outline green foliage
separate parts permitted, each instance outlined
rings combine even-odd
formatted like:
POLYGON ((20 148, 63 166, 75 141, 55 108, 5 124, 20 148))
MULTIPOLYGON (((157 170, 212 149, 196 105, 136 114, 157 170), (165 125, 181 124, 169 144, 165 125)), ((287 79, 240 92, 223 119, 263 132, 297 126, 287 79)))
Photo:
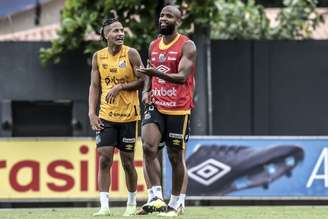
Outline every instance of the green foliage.
POLYGON ((316 8, 317 0, 283 0, 284 7, 277 16, 277 25, 273 27, 270 26, 269 20, 266 16, 262 6, 255 4, 255 0, 248 0, 246 4, 238 0, 216 0, 215 2, 218 12, 211 23, 212 38, 223 39, 306 39, 310 37, 314 29, 323 21, 323 17, 318 14, 315 10, 316 8))
POLYGON ((96 0, 66 0, 63 12, 61 16, 61 27, 58 33, 59 38, 53 41, 51 48, 42 48, 40 51, 40 58, 43 64, 51 61, 55 63, 59 62, 62 55, 67 51, 83 47, 85 53, 91 53, 105 46, 104 42, 98 41, 93 41, 86 43, 84 43, 85 36, 86 34, 98 31, 104 19, 114 15, 119 17, 123 25, 123 26, 131 28, 127 31, 125 43, 134 47, 140 50, 143 47, 147 47, 156 34, 155 19, 154 21, 155 15, 156 1, 150 0, 96 0))
POLYGON ((217 2, 214 0, 177 0, 175 4, 180 5, 183 12, 183 22, 182 29, 184 30, 188 29, 186 30, 192 29, 192 26, 197 25, 209 25, 211 21, 218 13, 218 9, 215 4, 217 2))
POLYGON ((323 16, 322 16, 315 11, 318 0, 284 0, 283 2, 286 7, 281 11, 277 18, 279 24, 277 27, 272 29, 272 39, 306 39, 310 37, 312 32, 320 23, 324 22, 323 16))
MULTIPOLYGON (((266 16, 263 7, 255 3, 255 0, 248 0, 246 4, 239 0, 176 0, 175 3, 183 9, 184 18, 181 30, 185 33, 192 33, 196 25, 201 26, 211 26, 211 37, 218 39, 304 39, 309 38, 312 32, 319 23, 324 19, 315 11, 317 0, 284 0, 284 7, 277 17, 278 25, 271 28, 269 20, 266 16)), ((85 53, 92 53, 98 49, 106 45, 100 41, 92 41, 85 43, 85 35, 97 31, 100 27, 103 20, 113 14, 118 16, 125 27, 130 28, 126 35, 125 43, 138 49, 147 48, 152 39, 156 36, 157 32, 156 8, 159 1, 147 0, 66 0, 61 19, 61 27, 58 33, 59 38, 53 41, 51 47, 46 49, 41 49, 40 54, 41 61, 44 63, 51 61, 57 63, 60 61, 60 57, 67 51, 83 47, 85 53)))
POLYGON ((211 29, 213 38, 226 39, 261 39, 266 38, 268 34, 269 20, 265 17, 264 13, 264 9, 261 5, 256 5, 254 0, 249 0, 246 4, 238 0, 224 1, 226 0, 216 0, 216 6, 219 11, 211 23, 211 29))

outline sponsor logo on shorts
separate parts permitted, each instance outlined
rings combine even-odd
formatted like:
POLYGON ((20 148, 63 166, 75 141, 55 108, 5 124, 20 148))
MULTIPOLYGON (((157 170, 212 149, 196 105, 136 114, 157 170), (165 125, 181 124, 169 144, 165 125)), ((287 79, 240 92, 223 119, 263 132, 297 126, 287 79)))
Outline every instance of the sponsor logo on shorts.
POLYGON ((179 146, 181 142, 181 140, 177 139, 173 139, 172 143, 173 141, 173 145, 179 146))
POLYGON ((136 139, 134 138, 125 138, 125 137, 121 140, 125 143, 129 143, 132 144, 130 143, 135 143, 136 139))
POLYGON ((146 113, 144 117, 145 120, 147 120, 151 118, 151 114, 150 113, 146 113))
POLYGON ((125 149, 127 150, 131 150, 130 151, 134 149, 134 145, 130 144, 126 144, 128 145, 125 145, 125 149))
POLYGON ((170 138, 183 139, 183 135, 182 134, 174 133, 169 133, 169 136, 170 138))

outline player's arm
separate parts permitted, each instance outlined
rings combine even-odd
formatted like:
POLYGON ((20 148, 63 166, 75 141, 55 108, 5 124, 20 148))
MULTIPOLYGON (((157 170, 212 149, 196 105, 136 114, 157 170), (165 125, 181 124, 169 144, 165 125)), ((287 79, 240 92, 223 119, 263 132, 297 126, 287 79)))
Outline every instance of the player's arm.
POLYGON ((173 83, 182 84, 187 80, 188 76, 192 71, 192 69, 196 61, 196 47, 193 41, 187 41, 183 47, 183 52, 182 57, 179 63, 178 69, 178 73, 176 74, 168 74, 158 71, 159 72, 159 76, 158 77, 162 79, 173 83))
POLYGON ((91 128, 94 130, 99 130, 103 129, 103 124, 96 114, 96 110, 97 104, 99 100, 100 80, 100 76, 97 64, 97 53, 94 53, 92 60, 91 77, 89 91, 89 111, 88 113, 90 121, 91 128))
POLYGON ((160 71, 154 68, 153 67, 140 69, 139 72, 145 74, 149 76, 154 76, 160 78, 164 80, 172 83, 183 84, 186 80, 189 74, 190 74, 194 64, 196 61, 196 47, 193 41, 187 41, 183 47, 183 52, 182 57, 179 64, 177 73, 173 73, 168 74, 160 71))
POLYGON ((147 75, 145 75, 144 86, 142 93, 142 102, 146 104, 149 104, 151 101, 151 77, 147 75))
MULTIPOLYGON (((144 85, 142 93, 142 102, 146 104, 149 104, 151 101, 151 93, 150 95, 151 89, 151 83, 152 77, 145 74, 140 74, 143 75, 144 75, 145 80, 144 81, 144 85)), ((149 68, 150 66, 149 60, 151 57, 151 50, 153 42, 151 42, 151 43, 148 50, 148 55, 147 66, 145 67, 149 68)))
POLYGON ((132 65, 133 71, 137 78, 138 79, 129 83, 123 84, 122 85, 122 90, 136 90, 142 87, 144 83, 144 75, 141 74, 137 72, 137 69, 141 67, 143 67, 143 62, 142 64, 141 58, 137 50, 133 48, 129 48, 128 54, 131 65, 132 65))

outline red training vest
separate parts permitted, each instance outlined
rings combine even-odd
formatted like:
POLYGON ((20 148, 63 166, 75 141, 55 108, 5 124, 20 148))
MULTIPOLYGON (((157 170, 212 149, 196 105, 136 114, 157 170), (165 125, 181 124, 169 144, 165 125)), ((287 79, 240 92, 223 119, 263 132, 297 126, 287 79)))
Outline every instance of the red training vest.
MULTIPOLYGON (((192 70, 184 84, 177 84, 166 81, 157 77, 152 77, 152 94, 154 101, 155 106, 160 110, 190 110, 193 106, 193 92, 194 86, 195 66, 193 66, 192 70)), ((162 51, 159 46, 162 38, 160 37, 153 41, 151 45, 150 52, 151 56, 150 61, 153 66, 157 69, 167 74, 178 74, 178 69, 179 63, 182 57, 184 43, 190 39, 186 36, 179 34, 179 39, 168 48, 162 51)))

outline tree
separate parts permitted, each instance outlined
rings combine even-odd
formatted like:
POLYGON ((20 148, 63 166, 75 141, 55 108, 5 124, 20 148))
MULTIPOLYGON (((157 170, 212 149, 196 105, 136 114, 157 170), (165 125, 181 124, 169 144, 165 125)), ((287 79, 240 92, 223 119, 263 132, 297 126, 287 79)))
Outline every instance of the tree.
POLYGON ((318 4, 318 0, 284 0, 283 3, 285 7, 279 14, 277 18, 279 25, 271 30, 272 39, 305 39, 310 38, 311 34, 316 28, 319 24, 324 22, 323 16, 319 14, 316 10, 316 5, 318 4))
POLYGON ((85 41, 85 36, 98 30, 104 18, 112 14, 119 17, 124 26, 129 28, 127 32, 126 41, 127 45, 132 45, 139 50, 147 48, 150 42, 157 35, 157 17, 158 9, 166 3, 173 2, 181 6, 184 16, 182 27, 183 33, 192 33, 198 27, 205 29, 211 28, 211 34, 212 38, 223 39, 304 39, 309 38, 312 32, 320 22, 323 22, 323 18, 315 11, 317 0, 283 0, 284 7, 278 17, 278 25, 275 27, 270 27, 269 21, 264 12, 264 8, 256 4, 254 0, 248 0, 246 4, 239 0, 178 0, 174 1, 132 0, 66 0, 61 19, 61 27, 57 34, 59 38, 53 41, 51 47, 46 49, 41 49, 40 57, 43 64, 51 61, 58 63, 61 57, 65 52, 83 47, 85 53, 92 53, 98 49, 106 45, 99 41, 85 41))
POLYGON ((103 20, 110 16, 118 16, 123 25, 130 28, 127 32, 126 43, 140 49, 143 47, 147 47, 149 42, 153 38, 156 31, 154 19, 155 16, 156 2, 152 0, 94 0, 66 0, 61 18, 61 27, 58 33, 58 39, 54 40, 51 47, 46 49, 42 48, 40 51, 40 57, 42 62, 45 63, 52 61, 56 63, 60 62, 61 55, 68 51, 83 47, 85 53, 91 53, 106 45, 100 41, 85 41, 85 35, 98 31, 103 20))
POLYGON ((215 5, 213 0, 188 0, 166 1, 140 0, 94 0, 66 0, 63 12, 61 16, 61 27, 58 33, 58 39, 54 40, 51 47, 46 49, 42 48, 40 51, 40 56, 42 63, 52 62, 56 63, 60 62, 61 56, 68 51, 83 47, 85 53, 92 53, 98 49, 105 46, 104 43, 92 41, 84 41, 86 35, 98 30, 103 19, 112 14, 119 17, 124 26, 129 28, 127 32, 126 41, 126 45, 132 45, 138 49, 147 48, 152 39, 157 35, 157 18, 158 8, 161 8, 166 3, 170 3, 174 2, 181 7, 186 15, 182 27, 182 32, 187 33, 192 33, 195 25, 209 25, 210 21, 217 12, 215 5))
POLYGON ((218 39, 273 39, 277 40, 284 39, 305 39, 310 38, 311 34, 316 27, 323 21, 323 17, 315 10, 318 2, 317 0, 284 0, 283 3, 284 7, 277 16, 278 25, 271 28, 269 20, 266 16, 263 6, 256 4, 254 0, 250 0, 245 3, 239 0, 232 0, 228 1, 222 0, 216 0, 216 6, 219 11, 211 23, 212 31, 212 37, 218 39))

